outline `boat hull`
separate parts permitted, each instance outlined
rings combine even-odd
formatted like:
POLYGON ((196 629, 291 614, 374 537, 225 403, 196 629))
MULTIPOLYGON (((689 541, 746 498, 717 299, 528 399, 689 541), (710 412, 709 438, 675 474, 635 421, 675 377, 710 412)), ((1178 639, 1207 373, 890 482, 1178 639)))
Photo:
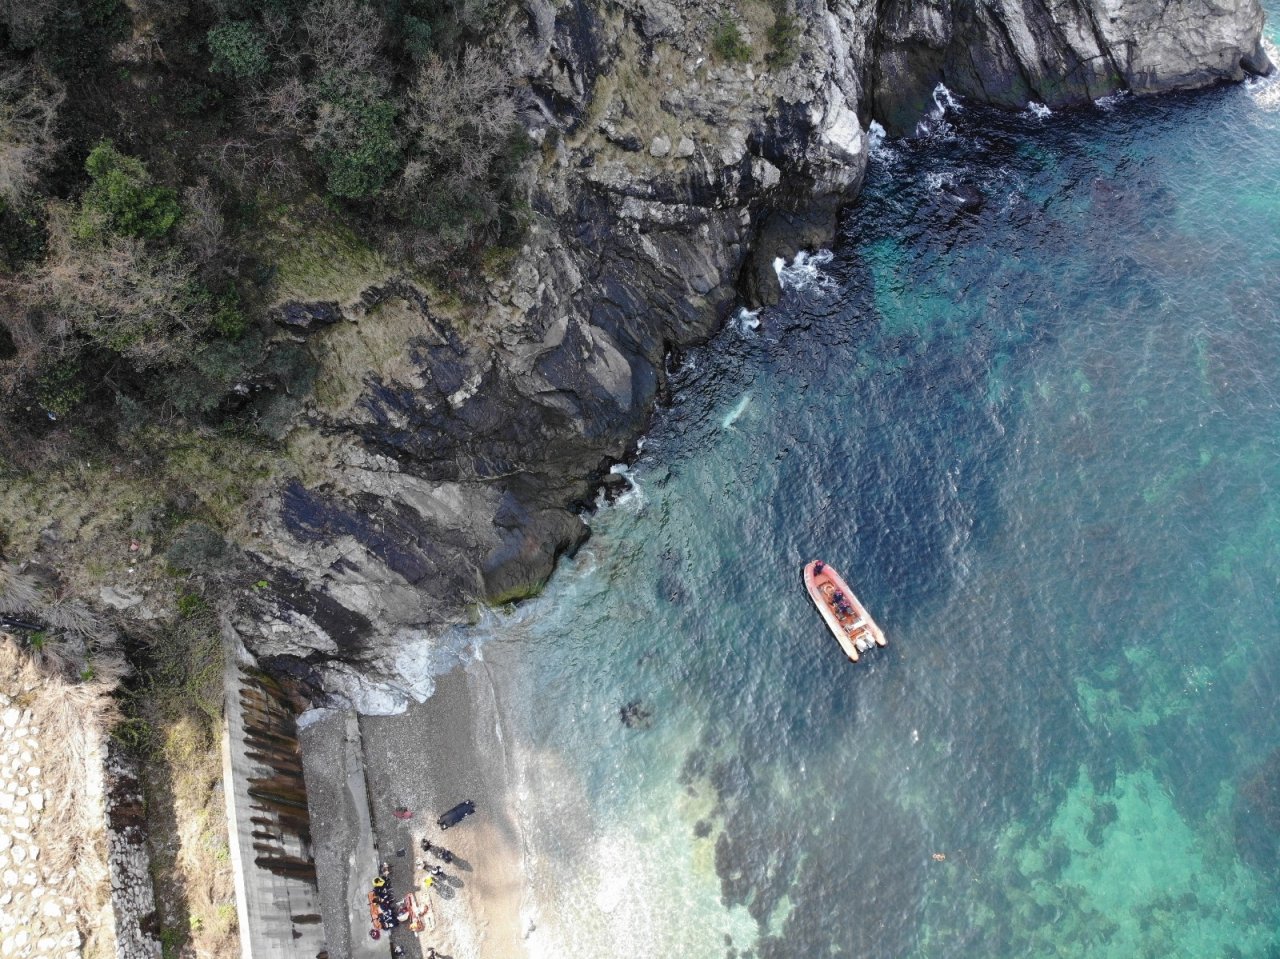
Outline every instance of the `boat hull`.
POLYGON ((820 561, 812 561, 804 567, 804 580, 807 591, 829 629, 849 659, 854 662, 859 661, 860 654, 873 646, 884 646, 888 644, 882 631, 837 571, 824 563, 819 570, 820 561), (842 594, 842 598, 852 608, 852 614, 846 615, 836 608, 833 598, 836 593, 842 594))

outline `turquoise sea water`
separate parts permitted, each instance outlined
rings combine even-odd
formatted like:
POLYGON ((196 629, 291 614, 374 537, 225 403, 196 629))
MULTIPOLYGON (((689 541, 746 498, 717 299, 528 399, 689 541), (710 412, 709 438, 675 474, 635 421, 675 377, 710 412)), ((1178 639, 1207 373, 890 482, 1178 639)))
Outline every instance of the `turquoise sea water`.
POLYGON ((1156 100, 1122 99, 1073 114, 1002 116, 967 107, 922 144, 883 144, 832 253, 789 269, 785 301, 688 356, 632 472, 638 490, 593 517, 593 540, 560 570, 545 596, 502 618, 482 651, 507 699, 531 882, 531 952, 556 957, 1253 957, 1280 957, 1280 80, 1156 100), (849 665, 802 592, 799 567, 817 556, 839 567, 888 634, 891 646, 849 665), (965 182, 986 198, 980 212, 962 213, 947 191, 965 182), (620 709, 636 701, 651 720, 624 725, 620 709))

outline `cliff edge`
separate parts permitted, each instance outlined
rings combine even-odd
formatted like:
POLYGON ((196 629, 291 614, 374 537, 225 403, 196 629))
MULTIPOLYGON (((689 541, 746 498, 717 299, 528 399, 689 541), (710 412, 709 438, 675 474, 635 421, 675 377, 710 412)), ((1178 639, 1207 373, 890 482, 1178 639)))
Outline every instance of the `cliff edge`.
POLYGON ((560 554, 580 544, 588 531, 577 514, 611 464, 624 458, 661 395, 667 355, 711 336, 739 302, 769 303, 779 295, 772 260, 830 240, 839 208, 856 194, 867 166, 870 121, 909 134, 927 110, 938 82, 971 99, 1009 107, 1073 105, 1124 90, 1142 94, 1232 81, 1271 69, 1260 44, 1263 16, 1256 0, 1066 0, 995 0, 973 5, 940 0, 749 1, 731 11, 710 2, 530 0, 510 20, 509 63, 522 98, 521 121, 542 152, 526 183, 533 223, 519 256, 490 285, 479 318, 465 323, 408 277, 388 275, 341 302, 281 304, 282 311, 324 311, 336 324, 309 336, 325 376, 350 384, 310 404, 305 426, 316 438, 305 475, 269 492, 240 532, 261 580, 233 620, 247 648, 281 667, 304 673, 320 688, 359 700, 369 678, 397 681, 406 644, 468 619, 478 605, 521 598, 541 588, 560 554), (377 362, 361 370, 346 345, 382 343, 377 362))

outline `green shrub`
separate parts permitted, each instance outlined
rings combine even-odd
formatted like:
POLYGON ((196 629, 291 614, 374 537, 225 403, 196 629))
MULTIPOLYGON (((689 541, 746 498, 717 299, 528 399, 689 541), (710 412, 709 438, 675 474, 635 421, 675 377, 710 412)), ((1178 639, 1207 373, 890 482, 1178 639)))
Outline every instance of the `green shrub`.
POLYGON ((378 193, 402 167, 402 151, 395 127, 398 110, 394 103, 384 100, 367 101, 361 98, 347 98, 331 106, 335 111, 342 111, 342 123, 331 126, 317 156, 326 174, 326 185, 332 195, 342 199, 357 200, 371 197, 378 193))
POLYGON ((265 75, 270 70, 270 63, 266 48, 266 38, 251 22, 234 20, 221 23, 209 30, 206 38, 212 61, 209 68, 214 71, 227 74, 238 80, 254 80, 265 75))
POLYGON ((202 284, 194 283, 189 291, 187 309, 196 314, 206 314, 210 317, 209 324, 213 331, 224 337, 234 340, 243 336, 248 329, 249 321, 242 310, 237 289, 233 286, 220 293, 215 293, 202 284))
POLYGON ((60 361, 45 371, 38 377, 36 385, 36 396, 41 408, 58 417, 65 416, 85 399, 85 386, 80 380, 80 366, 74 359, 60 361))
POLYGON ((248 326, 248 321, 240 307, 238 299, 233 293, 229 296, 221 297, 212 318, 212 326, 219 334, 230 339, 238 339, 243 336, 248 326))
POLYGON ((82 199, 81 207, 82 215, 76 231, 84 239, 100 234, 102 227, 118 234, 153 239, 163 236, 174 226, 181 214, 176 192, 172 188, 153 185, 151 177, 140 159, 122 154, 105 140, 94 148, 87 157, 85 167, 92 180, 82 199))
POLYGON ((775 19, 768 32, 768 38, 772 51, 769 56, 769 61, 776 66, 787 66, 794 62, 799 52, 799 43, 803 28, 799 18, 789 12, 786 5, 786 0, 776 0, 773 4, 775 19))
POLYGON ((419 60, 423 59, 433 51, 434 34, 430 23, 423 19, 412 15, 406 15, 401 24, 401 38, 407 52, 414 58, 419 60))
POLYGON ((717 58, 726 62, 744 63, 750 61, 753 52, 751 47, 744 39, 737 23, 726 16, 718 22, 712 37, 712 47, 717 58))
POLYGON ((213 412, 228 398, 229 392, 236 384, 253 374, 262 360, 265 346, 260 335, 256 333, 235 338, 220 338, 201 344, 189 353, 186 363, 154 381, 155 390, 153 394, 158 401, 185 415, 204 415, 213 412))
POLYGON ((184 593, 177 599, 177 608, 179 616, 184 619, 203 614, 210 609, 203 596, 197 593, 184 593))

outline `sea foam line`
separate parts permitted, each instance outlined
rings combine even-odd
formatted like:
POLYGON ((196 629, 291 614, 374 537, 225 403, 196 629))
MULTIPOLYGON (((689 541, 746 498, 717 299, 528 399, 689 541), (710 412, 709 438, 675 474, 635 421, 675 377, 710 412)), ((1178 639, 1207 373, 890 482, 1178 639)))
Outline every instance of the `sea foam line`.
POLYGON ((805 251, 798 252, 790 265, 781 257, 775 258, 773 265, 781 286, 785 289, 803 290, 818 289, 827 290, 836 288, 836 281, 821 268, 833 260, 834 254, 829 250, 820 250, 811 254, 805 251))

